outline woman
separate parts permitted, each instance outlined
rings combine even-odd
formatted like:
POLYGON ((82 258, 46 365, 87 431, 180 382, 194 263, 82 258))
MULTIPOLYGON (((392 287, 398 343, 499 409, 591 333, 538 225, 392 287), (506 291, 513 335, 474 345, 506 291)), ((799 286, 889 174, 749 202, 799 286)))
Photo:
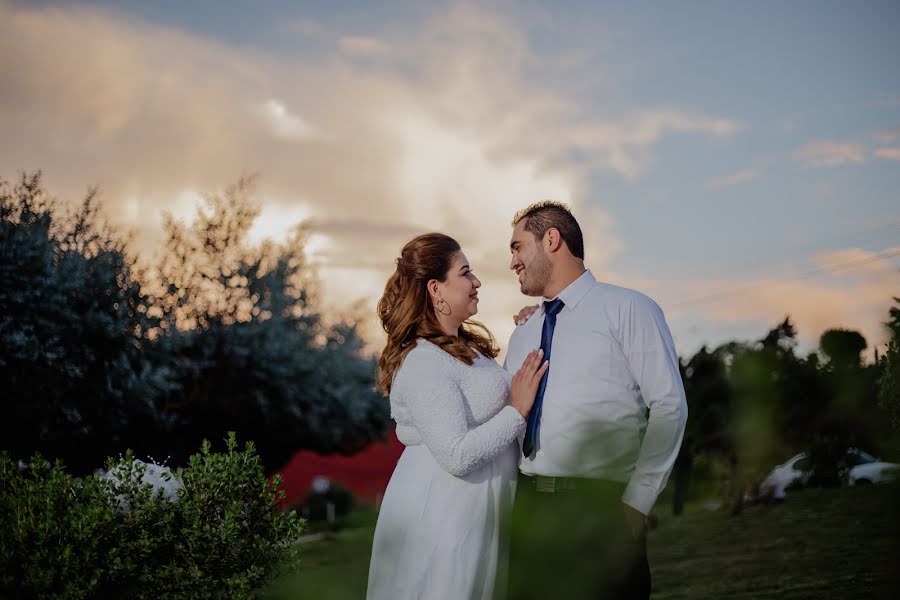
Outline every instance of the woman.
POLYGON ((548 366, 539 349, 531 353, 520 371, 512 378, 493 360, 497 353, 493 337, 483 325, 468 320, 477 313, 479 280, 475 276, 457 242, 446 235, 434 233, 417 237, 404 246, 377 310, 389 338, 379 361, 378 387, 389 396, 398 439, 406 446, 388 485, 377 523, 370 566, 367 598, 371 600, 438 599, 489 599, 504 589, 505 555, 500 537, 500 520, 513 500, 518 462, 518 436, 524 431, 539 383, 548 366))

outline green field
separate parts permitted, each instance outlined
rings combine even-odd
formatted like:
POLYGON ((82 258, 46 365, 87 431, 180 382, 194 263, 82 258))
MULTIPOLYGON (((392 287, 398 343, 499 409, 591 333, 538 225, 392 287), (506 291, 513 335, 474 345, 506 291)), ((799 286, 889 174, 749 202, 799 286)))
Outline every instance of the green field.
MULTIPOLYGON (((868 487, 858 488, 792 491, 782 506, 751 506, 733 518, 720 511, 708 511, 699 504, 688 505, 684 515, 676 519, 660 509, 658 527, 649 535, 649 550, 653 579, 653 598, 658 600, 723 598, 744 599, 899 598, 896 572, 900 570, 900 490, 896 487, 868 487)), ((364 598, 374 516, 372 512, 357 512, 346 521, 344 529, 319 541, 299 545, 286 573, 268 589, 265 598, 302 598, 329 600, 364 598)))

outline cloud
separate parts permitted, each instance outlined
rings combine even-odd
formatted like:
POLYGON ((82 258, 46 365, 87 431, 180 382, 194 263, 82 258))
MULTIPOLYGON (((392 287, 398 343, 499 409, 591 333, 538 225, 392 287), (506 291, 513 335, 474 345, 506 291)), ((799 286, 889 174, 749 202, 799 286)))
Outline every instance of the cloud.
POLYGON ((338 39, 338 45, 342 52, 350 56, 361 57, 377 57, 384 56, 390 53, 390 46, 384 42, 372 37, 350 36, 345 36, 338 39))
POLYGON ((874 155, 878 157, 891 160, 900 161, 900 148, 892 147, 888 147, 886 148, 879 148, 874 151, 874 155))
POLYGON ((373 307, 402 245, 416 233, 439 229, 458 238, 484 282, 481 316, 504 342, 513 327, 510 315, 525 302, 507 268, 510 220, 516 210, 536 200, 552 198, 570 203, 589 237, 586 248, 590 265, 600 270, 622 248, 611 219, 598 204, 588 204, 589 190, 583 167, 566 158, 574 150, 586 154, 591 162, 624 177, 640 177, 655 144, 670 134, 728 137, 740 128, 733 120, 670 109, 644 108, 625 115, 605 115, 553 87, 536 85, 528 72, 542 61, 520 26, 504 16, 464 4, 451 4, 414 29, 376 38, 337 35, 310 21, 297 21, 283 26, 279 33, 339 41, 321 56, 278 55, 236 46, 97 8, 12 5, 0 1, 0 110, 0 136, 17 143, 0 145, 0 164, 23 169, 43 168, 52 193, 76 201, 90 183, 101 185, 111 218, 135 230, 138 248, 148 254, 159 246, 162 209, 189 220, 200 192, 214 192, 246 173, 258 173, 262 214, 252 237, 284 236, 297 219, 312 218, 313 251, 323 282, 325 305, 344 306, 363 296, 373 307), (378 55, 379 61, 357 60, 378 55))
POLYGON ((861 143, 853 142, 817 141, 809 144, 797 150, 794 154, 795 158, 802 161, 809 167, 832 167, 847 164, 865 162, 865 152, 861 143))
POLYGON ((900 107, 900 93, 883 93, 878 94, 877 98, 871 103, 871 106, 879 108, 896 108, 900 107))
POLYGON ((833 275, 850 271, 858 271, 864 274, 886 274, 891 264, 885 261, 890 258, 900 254, 900 246, 886 247, 878 252, 874 252, 858 248, 848 248, 818 253, 810 258, 810 262, 823 272, 833 275))
POLYGON ((412 237, 422 230, 422 227, 395 223, 381 223, 376 221, 359 219, 338 220, 320 219, 313 219, 305 220, 306 225, 313 231, 320 232, 326 235, 337 237, 341 236, 370 238, 385 237, 394 238, 399 237, 412 237))
POLYGON ((717 137, 728 137, 742 127, 736 120, 705 117, 672 110, 654 110, 641 112, 615 121, 601 122, 588 120, 580 124, 575 124, 560 137, 566 147, 585 151, 594 155, 594 164, 605 167, 621 175, 631 178, 639 176, 644 169, 647 150, 667 135, 675 133, 694 133, 717 137))
MULTIPOLYGON (((312 210, 308 205, 299 203, 290 204, 270 202, 262 205, 259 214, 248 233, 248 237, 251 243, 259 244, 264 240, 269 239, 279 243, 284 243, 290 238, 300 223, 307 221, 311 217, 312 210)), ((310 254, 310 248, 306 247, 307 253, 310 254)))
POLYGON ((325 28, 320 22, 305 18, 293 19, 280 22, 277 27, 278 32, 287 35, 293 35, 313 37, 317 37, 327 33, 325 28))
POLYGON ((761 174, 761 170, 758 168, 751 168, 732 174, 718 177, 708 180, 706 184, 709 187, 721 187, 736 184, 756 178, 761 174))
POLYGON ((317 131, 315 127, 300 117, 289 112, 283 103, 277 99, 271 98, 262 103, 257 111, 274 136, 289 139, 312 139, 318 137, 326 137, 317 131))
POLYGON ((888 144, 899 138, 900 138, 900 126, 886 129, 877 133, 873 136, 875 140, 882 144, 888 144))
POLYGON ((787 273, 753 279, 716 279, 679 282, 678 286, 655 283, 655 289, 669 291, 660 293, 660 303, 668 315, 684 322, 700 319, 736 330, 751 323, 760 336, 788 314, 797 327, 802 348, 807 351, 816 349, 821 333, 830 328, 841 327, 859 330, 868 340, 870 348, 887 343, 887 332, 883 326, 900 282, 900 272, 895 263, 900 247, 889 247, 877 252, 855 248, 848 248, 824 252, 809 257, 808 262, 814 269, 796 267, 787 273), (679 290, 676 298, 672 290, 679 290))

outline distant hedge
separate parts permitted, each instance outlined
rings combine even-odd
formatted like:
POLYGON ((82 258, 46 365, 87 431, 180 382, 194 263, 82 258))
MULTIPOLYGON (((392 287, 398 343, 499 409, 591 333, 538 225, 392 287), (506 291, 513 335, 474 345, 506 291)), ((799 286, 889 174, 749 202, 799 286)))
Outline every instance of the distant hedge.
POLYGON ((82 479, 71 477, 60 462, 50 467, 39 455, 23 470, 4 452, 0 461, 0 598, 248 598, 266 582, 286 551, 303 530, 304 522, 297 514, 278 511, 280 478, 268 481, 252 442, 239 451, 234 434, 229 434, 226 453, 212 453, 207 441, 180 474, 180 487, 174 502, 162 491, 142 481, 148 467, 130 455, 106 463, 114 477, 88 476, 82 479))

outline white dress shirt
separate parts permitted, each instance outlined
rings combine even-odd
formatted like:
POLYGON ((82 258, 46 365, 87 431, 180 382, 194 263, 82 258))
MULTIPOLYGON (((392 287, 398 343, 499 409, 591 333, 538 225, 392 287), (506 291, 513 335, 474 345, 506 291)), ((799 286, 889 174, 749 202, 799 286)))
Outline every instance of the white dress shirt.
MULTIPOLYGON (((536 453, 521 460, 520 471, 527 475, 591 478, 627 482, 623 502, 647 515, 667 481, 680 448, 687 417, 687 405, 675 348, 662 311, 654 301, 637 291, 598 282, 588 269, 558 295, 565 305, 557 316, 539 428, 536 453)), ((542 306, 511 335, 505 366, 511 374, 518 370, 528 353, 540 345, 544 314, 542 306)))

